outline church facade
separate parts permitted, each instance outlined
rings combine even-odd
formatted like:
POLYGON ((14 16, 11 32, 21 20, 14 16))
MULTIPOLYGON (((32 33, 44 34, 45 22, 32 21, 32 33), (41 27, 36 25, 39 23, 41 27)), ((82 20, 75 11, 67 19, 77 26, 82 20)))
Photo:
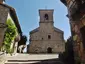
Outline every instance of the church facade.
POLYGON ((65 51, 65 49, 64 36, 63 38, 64 32, 63 31, 55 27, 54 28, 53 14, 54 10, 53 9, 47 10, 49 9, 41 9, 40 8, 39 13, 40 18, 39 27, 35 29, 30 32, 30 40, 28 41, 30 41, 28 50, 30 54, 31 53, 61 53, 65 51))

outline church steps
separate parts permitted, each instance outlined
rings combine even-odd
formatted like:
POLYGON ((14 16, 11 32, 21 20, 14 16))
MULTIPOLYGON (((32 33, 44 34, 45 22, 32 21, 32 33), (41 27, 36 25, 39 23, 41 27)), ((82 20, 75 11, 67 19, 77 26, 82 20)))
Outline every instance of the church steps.
POLYGON ((45 61, 47 60, 44 61, 40 60, 42 61, 38 60, 40 61, 33 60, 35 61, 30 60, 32 61, 27 60, 29 61, 21 60, 14 60, 16 61, 12 60, 10 61, 8 61, 4 64, 62 64, 62 62, 61 61, 53 60, 49 60, 45 61))
POLYGON ((57 59, 57 54, 18 54, 15 56, 8 56, 7 58, 7 62, 6 60, 5 64, 62 64, 62 63, 59 59, 58 57, 57 59))

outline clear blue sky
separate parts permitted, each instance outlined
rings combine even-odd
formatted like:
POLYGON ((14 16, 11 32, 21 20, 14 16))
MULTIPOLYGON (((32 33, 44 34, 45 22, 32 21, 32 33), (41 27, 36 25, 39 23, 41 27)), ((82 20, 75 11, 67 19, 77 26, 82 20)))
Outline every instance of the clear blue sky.
POLYGON ((25 34, 29 39, 29 32, 39 26, 39 22, 38 18, 39 14, 38 10, 41 9, 46 9, 44 8, 50 9, 54 9, 54 26, 64 31, 64 37, 65 41, 70 35, 70 32, 69 21, 67 17, 66 18, 67 11, 66 7, 59 1, 61 0, 6 0, 6 3, 11 6, 15 8, 16 10, 17 15, 19 20, 20 25, 23 32, 23 34, 25 34))

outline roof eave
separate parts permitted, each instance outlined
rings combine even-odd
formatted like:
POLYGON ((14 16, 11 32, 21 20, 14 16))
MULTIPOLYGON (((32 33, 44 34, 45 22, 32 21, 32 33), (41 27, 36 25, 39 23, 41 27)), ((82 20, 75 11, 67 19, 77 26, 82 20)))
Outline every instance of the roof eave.
POLYGON ((6 4, 1 4, 0 2, 0 5, 4 5, 2 6, 6 7, 10 9, 10 15, 14 22, 17 28, 19 33, 22 34, 22 31, 19 23, 15 9, 11 7, 6 4))
POLYGON ((39 28, 39 27, 35 29, 31 31, 30 30, 30 34, 32 34, 36 32, 38 32, 39 28), (35 32, 35 30, 36 30, 36 31, 35 32))
POLYGON ((18 30, 18 32, 22 34, 21 28, 18 20, 16 12, 14 8, 12 9, 10 9, 10 14, 18 30))
POLYGON ((54 26, 55 31, 59 32, 64 34, 64 31, 61 30, 55 27, 54 26), (57 30, 56 31, 56 29, 57 29, 57 30))
POLYGON ((59 0, 66 6, 67 6, 66 0, 59 0))

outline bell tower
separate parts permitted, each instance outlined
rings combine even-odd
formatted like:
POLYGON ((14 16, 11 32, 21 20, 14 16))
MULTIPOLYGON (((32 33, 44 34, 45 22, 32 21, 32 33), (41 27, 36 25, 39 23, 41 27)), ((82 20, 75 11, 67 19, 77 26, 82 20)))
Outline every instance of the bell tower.
POLYGON ((53 18, 53 14, 54 10, 52 9, 40 9, 39 12, 40 19, 39 26, 40 27, 39 30, 44 33, 44 31, 48 33, 53 32, 50 30, 53 30, 54 24, 53 26, 54 23, 53 18))
POLYGON ((40 9, 39 12, 40 19, 40 23, 53 23, 53 14, 54 10, 52 9, 40 9))

